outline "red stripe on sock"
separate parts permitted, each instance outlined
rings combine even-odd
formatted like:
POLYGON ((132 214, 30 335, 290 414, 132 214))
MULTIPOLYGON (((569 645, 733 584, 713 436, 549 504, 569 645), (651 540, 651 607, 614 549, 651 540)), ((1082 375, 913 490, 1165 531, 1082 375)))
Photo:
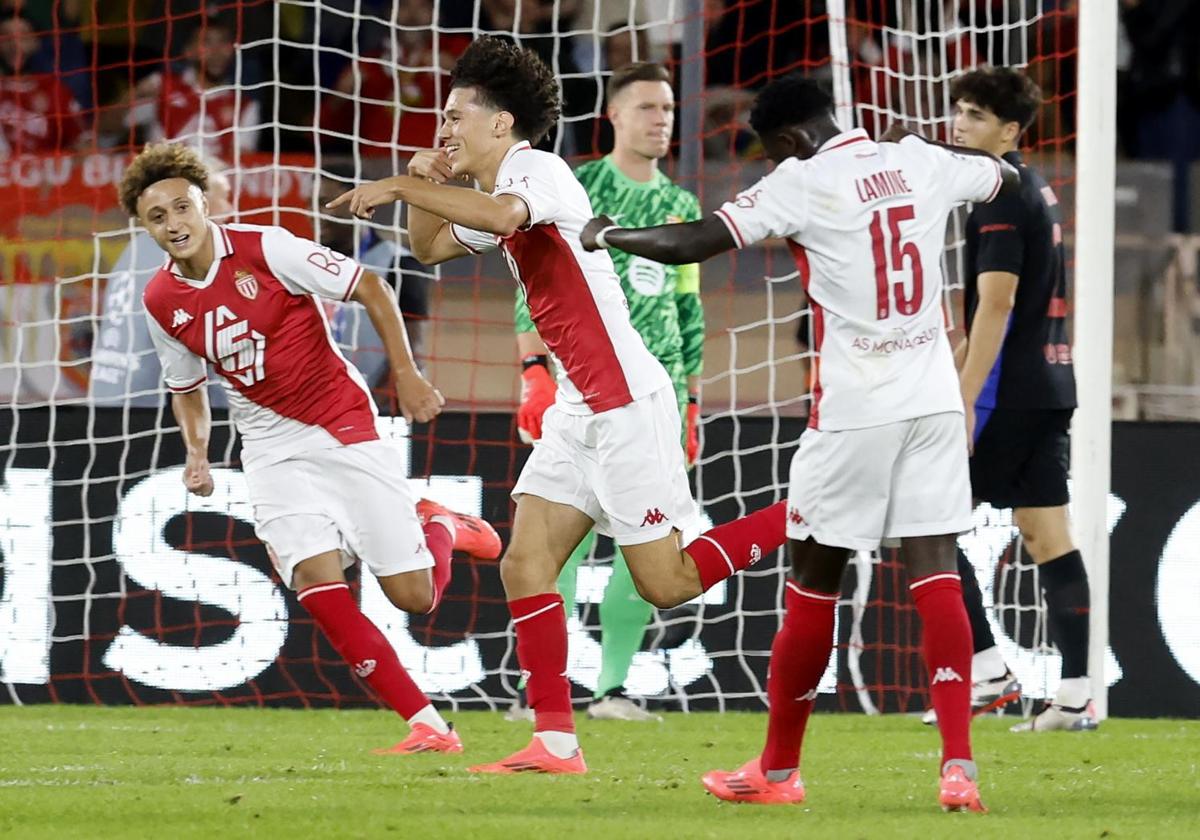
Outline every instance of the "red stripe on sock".
POLYGON ((393 648, 380 631, 360 610, 346 583, 313 585, 298 593, 302 603, 340 655, 380 696, 387 705, 407 720, 430 703, 402 666, 393 648))
POLYGON ((957 574, 940 573, 912 581, 910 589, 923 626, 923 653, 930 680, 930 697, 936 713, 943 744, 942 764, 951 759, 971 759, 970 733, 971 671, 973 647, 970 625, 963 601, 961 582, 957 574))
POLYGON ((453 536, 445 525, 431 521, 423 527, 426 543, 434 559, 434 565, 432 569, 433 603, 429 611, 431 613, 436 610, 451 579, 452 567, 453 536))
POLYGON ((684 550, 695 563, 703 589, 707 590, 720 581, 747 568, 763 557, 777 550, 786 541, 786 502, 778 502, 754 513, 709 530, 686 546, 684 550))
POLYGON ((786 612, 783 623, 773 642, 768 675, 769 718, 766 743, 760 764, 762 771, 791 769, 799 766, 801 746, 808 719, 815 704, 815 690, 827 666, 834 641, 833 636, 836 601, 806 596, 789 582, 785 595, 786 612))
POLYGON ((509 609, 513 618, 517 641, 517 656, 521 669, 527 673, 526 693, 528 702, 535 715, 535 732, 546 731, 575 732, 569 682, 565 674, 567 667, 567 636, 566 617, 562 598, 557 592, 541 594, 509 601, 509 609))

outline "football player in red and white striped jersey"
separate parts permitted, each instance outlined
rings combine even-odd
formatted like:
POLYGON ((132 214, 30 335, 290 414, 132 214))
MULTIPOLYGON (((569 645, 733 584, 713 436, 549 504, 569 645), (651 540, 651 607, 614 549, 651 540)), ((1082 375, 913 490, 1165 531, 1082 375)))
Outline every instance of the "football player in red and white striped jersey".
POLYGON ((319 297, 363 304, 383 341, 396 378, 399 405, 406 420, 427 421, 437 415, 444 400, 414 366, 397 306, 385 282, 347 257, 273 226, 218 225, 207 218, 207 170, 194 151, 176 143, 149 146, 130 165, 119 188, 123 208, 138 219, 170 258, 149 283, 143 295, 149 326, 187 451, 183 480, 189 491, 205 497, 214 491, 208 459, 210 414, 205 385, 210 364, 222 378, 242 445, 242 460, 257 530, 286 585, 291 586, 340 654, 411 726, 411 733, 389 752, 462 751, 461 743, 402 666, 387 639, 357 607, 342 570, 357 558, 377 576, 381 589, 396 607, 419 615, 434 610, 449 581, 452 548, 495 559, 500 541, 487 522, 453 513, 432 502, 413 503, 400 452, 376 432, 377 409, 359 372, 343 357, 332 340, 319 297))
POLYGON ((441 150, 418 153, 409 164, 408 174, 361 186, 332 202, 366 218, 379 205, 399 200, 408 203, 411 244, 415 257, 428 265, 498 247, 524 292, 534 324, 561 372, 556 402, 545 414, 543 432, 512 493, 517 504, 511 542, 500 567, 516 631, 518 660, 528 676, 527 696, 536 718, 532 744, 503 761, 471 768, 478 772, 586 773, 574 730, 567 666, 566 614, 555 582, 570 554, 593 526, 619 544, 641 596, 658 607, 677 606, 778 549, 784 541, 784 509, 781 502, 701 535, 680 446, 681 422, 671 379, 630 323, 626 302, 608 254, 585 252, 578 238, 592 211, 586 192, 560 156, 534 149, 560 113, 559 89, 551 70, 534 55, 498 38, 482 38, 469 47, 455 67, 439 133, 441 150), (455 188, 445 182, 466 177, 478 182, 480 189, 455 188))

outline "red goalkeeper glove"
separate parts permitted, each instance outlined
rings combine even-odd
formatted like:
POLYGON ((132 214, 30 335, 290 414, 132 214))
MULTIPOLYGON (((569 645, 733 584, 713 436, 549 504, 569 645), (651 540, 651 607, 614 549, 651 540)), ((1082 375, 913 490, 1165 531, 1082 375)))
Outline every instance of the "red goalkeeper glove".
POLYGON ((522 386, 521 401, 517 416, 518 433, 522 442, 529 444, 541 437, 543 414, 555 402, 556 384, 547 367, 547 360, 545 356, 530 356, 523 360, 522 386))
POLYGON ((691 467, 695 464, 700 452, 700 443, 698 437, 698 430, 700 414, 697 395, 689 395, 686 418, 686 451, 687 467, 691 467))

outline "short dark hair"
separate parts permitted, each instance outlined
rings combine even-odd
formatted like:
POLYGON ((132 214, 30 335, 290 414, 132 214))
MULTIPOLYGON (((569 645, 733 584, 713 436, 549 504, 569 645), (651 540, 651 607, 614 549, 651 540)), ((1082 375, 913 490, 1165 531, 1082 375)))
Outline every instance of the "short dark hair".
POLYGON ((176 178, 183 178, 196 186, 203 192, 207 192, 209 171, 195 150, 179 143, 158 143, 149 145, 135 157, 124 173, 118 189, 120 205, 131 216, 137 216, 137 204, 142 192, 159 181, 176 178))
POLYGON ((534 144, 539 142, 559 117, 561 110, 561 98, 557 82, 549 67, 534 53, 499 38, 488 36, 474 41, 458 60, 451 74, 450 89, 474 87, 482 104, 513 114, 515 133, 534 144))
POLYGON ((1042 92, 1036 83, 1021 71, 1007 67, 982 67, 968 72, 958 77, 952 82, 950 93, 952 101, 964 100, 992 112, 1003 122, 1017 122, 1023 131, 1032 124, 1042 103, 1042 92))
POLYGON ((655 62, 638 61, 623 66, 614 70, 608 81, 606 93, 609 103, 622 90, 635 82, 642 81, 671 83, 670 74, 664 66, 655 62))
POLYGON ((820 83, 799 72, 794 72, 770 82, 756 97, 750 115, 751 126, 760 138, 773 131, 788 126, 801 124, 824 114, 832 115, 834 101, 830 92, 820 83))

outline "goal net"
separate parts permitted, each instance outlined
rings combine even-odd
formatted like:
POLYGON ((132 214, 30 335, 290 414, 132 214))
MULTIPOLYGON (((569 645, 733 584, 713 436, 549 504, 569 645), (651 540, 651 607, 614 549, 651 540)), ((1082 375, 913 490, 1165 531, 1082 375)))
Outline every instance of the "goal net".
MULTIPOLYGON (((549 143, 575 163, 609 150, 602 85, 613 66, 635 58, 664 61, 679 94, 678 142, 664 167, 710 210, 767 170, 745 119, 753 91, 779 74, 799 69, 828 79, 844 122, 878 130, 897 119, 932 135, 945 132, 948 79, 981 61, 1029 66, 1050 96, 1030 142, 1053 187, 1070 201, 1074 20, 1047 2, 1004 13, 987 3, 643 0, 394 0, 240 0, 139 20, 117 9, 67 19, 64 4, 31 4, 25 27, 31 57, 15 74, 54 92, 51 104, 23 101, 31 128, 5 134, 0 176, 10 193, 0 227, 0 555, 0 702, 352 705, 374 703, 367 687, 339 659, 277 576, 255 534, 236 442, 217 389, 211 454, 217 491, 205 500, 185 494, 180 479, 184 454, 142 321, 140 294, 162 255, 117 209, 114 188, 133 148, 163 137, 198 144, 228 181, 227 220, 280 225, 355 255, 393 282, 422 366, 447 398, 447 411, 433 423, 410 430, 396 418, 379 339, 356 304, 328 307, 333 336, 374 385, 384 433, 400 441, 415 492, 491 519, 507 536, 510 489, 529 450, 518 442, 514 420, 519 381, 512 317, 513 284, 499 259, 460 260, 434 270, 416 263, 404 248, 402 213, 384 213, 368 224, 329 215, 322 204, 350 184, 401 171, 411 152, 431 146, 453 59, 482 33, 505 34, 539 53, 560 77, 567 107, 549 143)), ((701 272, 706 319, 703 448, 694 483, 705 514, 718 523, 784 497, 787 466, 808 410, 807 312, 786 249, 768 246, 713 260, 701 272)), ((779 621, 785 568, 782 554, 684 607, 656 615, 630 671, 628 690, 666 708, 762 707, 768 652, 779 621)), ((515 696, 518 672, 497 566, 463 560, 436 616, 413 619, 391 608, 368 572, 354 582, 364 609, 380 625, 422 688, 452 705, 499 707, 515 696)), ((917 710, 925 704, 917 622, 895 557, 858 557, 845 583, 835 655, 821 687, 824 704, 871 711, 917 710)), ((1023 562, 1008 515, 983 508, 962 546, 976 566, 1006 655, 1033 697, 1052 692, 1058 668, 1045 634, 1035 571, 1023 562)), ((589 696, 599 674, 599 603, 610 572, 611 546, 602 539, 578 578, 578 606, 570 620, 570 675, 579 699, 589 696)), ((961 217, 948 230, 947 269, 960 278, 961 217)))

